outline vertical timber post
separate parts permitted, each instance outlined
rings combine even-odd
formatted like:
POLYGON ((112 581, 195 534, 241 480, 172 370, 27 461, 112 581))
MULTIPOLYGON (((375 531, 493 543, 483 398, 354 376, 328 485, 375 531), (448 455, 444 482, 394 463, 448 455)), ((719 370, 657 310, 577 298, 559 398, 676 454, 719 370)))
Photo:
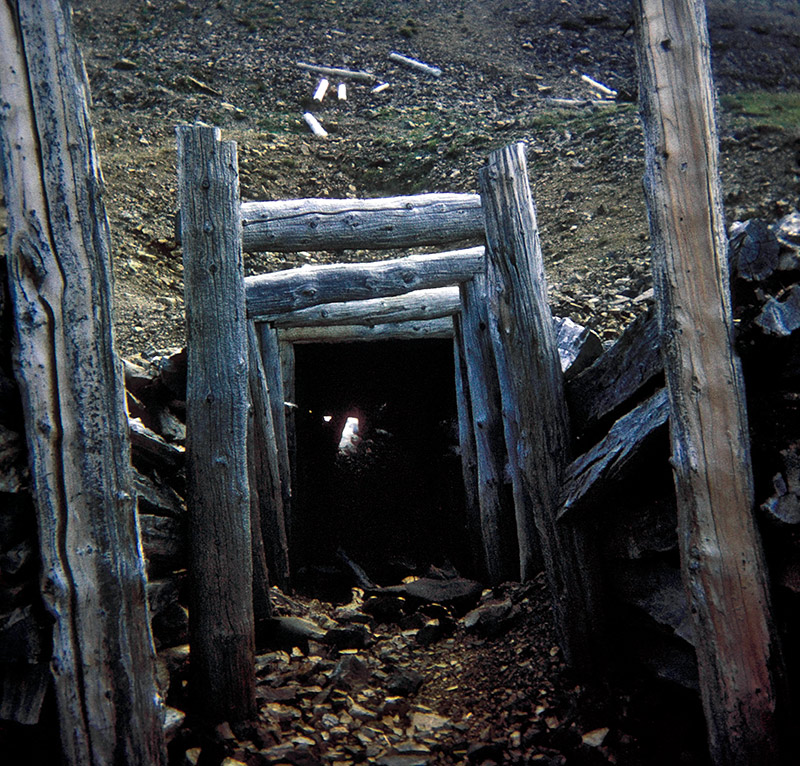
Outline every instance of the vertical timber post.
POLYGON ((529 185, 523 144, 516 144, 493 152, 478 178, 486 225, 489 320, 501 389, 506 439, 513 474, 522 482, 525 502, 517 502, 518 531, 522 579, 529 579, 539 543, 552 598, 557 631, 566 662, 577 669, 596 673, 598 652, 602 645, 602 625, 597 580, 599 569, 586 532, 575 524, 556 521, 563 471, 566 465, 569 436, 562 374, 552 318, 547 301, 546 285, 534 205, 529 185))
POLYGON ((505 446, 500 392, 489 330, 486 303, 486 277, 477 274, 474 278, 460 285, 461 305, 460 333, 467 376, 477 463, 477 478, 480 531, 484 561, 490 582, 494 585, 509 579, 514 579, 520 574, 513 555, 513 535, 509 535, 509 525, 504 517, 503 495, 505 446))
POLYGON ((454 328, 454 340, 453 344, 455 388, 457 407, 459 438, 459 448, 461 461, 467 534, 471 556, 476 570, 481 578, 489 578, 484 556, 480 525, 480 507, 478 493, 478 466, 475 436, 472 417, 472 407, 465 356, 465 350, 460 313, 453 316, 454 328))
POLYGON ((253 451, 251 457, 255 483, 250 485, 258 488, 260 512, 257 517, 260 521, 260 529, 266 550, 268 563, 274 582, 284 590, 288 589, 290 577, 287 538, 285 528, 281 473, 271 399, 262 362, 261 351, 254 324, 248 321, 248 336, 250 352, 250 392, 253 409, 253 451))
POLYGON ((157 766, 166 762, 161 703, 156 687, 155 660, 145 593, 145 572, 136 517, 123 379, 113 340, 110 234, 102 197, 103 184, 90 126, 88 87, 65 5, 57 2, 0 2, 0 166, 9 212, 8 273, 15 315, 15 371, 22 395, 40 546, 42 599, 53 620, 52 670, 64 761, 72 766, 107 764, 157 766))
POLYGON ((656 296, 671 413, 672 461, 678 500, 678 532, 684 582, 692 612, 701 689, 713 762, 729 766, 779 763, 780 652, 772 616, 766 567, 753 513, 752 471, 743 378, 733 346, 733 325, 718 160, 718 139, 705 12, 702 0, 636 0, 635 9, 642 117, 645 129, 646 164, 645 181, 652 239, 656 296))
POLYGON ((187 503, 189 511, 190 589, 190 635, 193 692, 201 717, 210 722, 247 720, 255 714, 254 620, 252 590, 252 563, 247 455, 248 399, 248 345, 244 290, 238 170, 235 142, 220 142, 220 129, 204 126, 182 126, 177 129, 179 195, 183 249, 187 335, 187 503))
POLYGON ((283 507, 284 531, 290 522, 292 507, 292 495, 293 491, 288 446, 285 407, 285 398, 281 365, 280 348, 276 330, 267 323, 258 323, 256 327, 262 364, 267 384, 277 447, 283 507))

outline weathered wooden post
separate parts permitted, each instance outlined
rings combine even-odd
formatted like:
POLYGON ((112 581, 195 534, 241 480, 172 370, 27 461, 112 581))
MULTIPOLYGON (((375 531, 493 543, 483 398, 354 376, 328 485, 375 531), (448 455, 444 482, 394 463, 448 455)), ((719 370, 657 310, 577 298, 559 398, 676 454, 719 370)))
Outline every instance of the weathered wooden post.
POLYGON ((122 369, 116 356, 112 330, 110 237, 101 191, 102 180, 93 142, 82 60, 73 39, 69 18, 61 2, 0 3, 0 161, 9 214, 8 272, 16 325, 16 372, 22 395, 40 541, 42 598, 53 619, 52 669, 65 762, 75 766, 106 764, 163 764, 166 760, 145 591, 145 574, 136 519, 122 369))
MULTIPOLYGON (((284 516, 281 470, 271 398, 262 361, 260 346, 253 323, 248 322, 248 337, 250 353, 250 393, 253 409, 251 462, 254 474, 251 488, 257 487, 260 510, 258 518, 273 581, 286 591, 289 587, 290 577, 287 538, 284 516)), ((279 370, 272 375, 280 374, 279 370)))
POLYGON ((496 584, 519 576, 519 567, 513 547, 514 542, 513 533, 509 535, 509 526, 513 527, 513 520, 503 518, 506 512, 511 516, 511 509, 505 506, 503 499, 505 458, 506 454, 500 392, 488 320, 486 301, 486 277, 477 275, 472 279, 460 284, 460 291, 462 308, 457 338, 466 368, 477 464, 477 483, 480 529, 484 563, 490 583, 496 584))
POLYGON ((252 561, 247 457, 248 397, 248 346, 244 291, 238 170, 235 142, 221 142, 219 129, 206 126, 182 126, 177 129, 179 195, 183 249, 187 334, 187 500, 190 522, 190 633, 193 693, 201 714, 207 721, 244 720, 255 714, 254 621, 252 591, 252 561))
POLYGON ((523 144, 516 144, 491 153, 487 167, 480 170, 479 185, 486 222, 489 320, 500 383, 506 439, 513 480, 522 484, 516 495, 525 501, 515 503, 522 579, 532 576, 532 565, 539 543, 551 592, 557 630, 566 661, 573 666, 588 672, 598 670, 596 661, 602 642, 602 620, 597 582, 598 570, 588 532, 576 524, 556 521, 568 445, 568 422, 561 369, 552 317, 548 306, 542 254, 538 236, 535 209, 528 181, 523 144))
POLYGON ((726 243, 718 166, 718 144, 705 12, 702 0, 636 0, 636 13, 641 105, 645 129, 646 163, 645 183, 653 244, 655 287, 671 413, 670 425, 679 513, 679 539, 684 580, 694 620, 696 650, 712 757, 717 764, 772 764, 780 762, 778 727, 780 653, 771 614, 768 582, 761 545, 753 517, 753 491, 744 388, 739 362, 734 351, 726 243))

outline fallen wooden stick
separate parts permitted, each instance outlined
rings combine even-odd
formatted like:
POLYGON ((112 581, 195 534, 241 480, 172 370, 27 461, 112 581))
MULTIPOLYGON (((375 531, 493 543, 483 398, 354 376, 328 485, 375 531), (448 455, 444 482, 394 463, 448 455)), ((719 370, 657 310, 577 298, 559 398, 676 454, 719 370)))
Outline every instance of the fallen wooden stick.
POLYGON ((347 89, 345 83, 339 83, 337 89, 337 94, 338 100, 342 101, 347 100, 347 89))
POLYGON ((607 107, 616 105, 616 101, 597 99, 577 99, 555 98, 545 98, 546 103, 556 106, 567 107, 588 107, 603 106, 607 107))
POLYGON ((305 121, 315 136, 322 137, 327 137, 328 133, 312 113, 307 112, 302 115, 305 121))
POLYGON ((330 84, 328 79, 322 78, 319 83, 313 95, 313 100, 318 102, 322 102, 330 84))
POLYGON ((440 77, 442 75, 442 71, 440 68, 429 65, 412 58, 403 55, 395 52, 389 54, 388 58, 393 61, 404 64, 408 66, 436 77, 440 77))
POLYGON ((584 74, 580 75, 582 80, 601 93, 611 98, 615 98, 617 95, 617 91, 611 89, 603 84, 584 74))
POLYGON ((355 80, 370 83, 376 82, 378 78, 370 73, 339 68, 328 67, 315 65, 304 62, 297 62, 297 66, 302 69, 335 78, 355 80))

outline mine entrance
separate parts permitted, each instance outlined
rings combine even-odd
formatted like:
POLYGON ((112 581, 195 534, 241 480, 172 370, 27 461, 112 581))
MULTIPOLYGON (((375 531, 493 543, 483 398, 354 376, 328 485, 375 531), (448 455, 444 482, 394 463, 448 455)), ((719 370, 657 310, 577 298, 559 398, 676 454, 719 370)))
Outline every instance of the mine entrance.
POLYGON ((300 587, 332 587, 348 579, 336 576, 342 565, 336 551, 341 549, 381 585, 397 581, 408 574, 423 573, 429 566, 455 566, 463 575, 471 572, 466 533, 461 465, 459 457, 452 343, 443 339, 340 344, 296 345, 296 399, 297 467, 296 506, 290 531, 293 566, 300 587))

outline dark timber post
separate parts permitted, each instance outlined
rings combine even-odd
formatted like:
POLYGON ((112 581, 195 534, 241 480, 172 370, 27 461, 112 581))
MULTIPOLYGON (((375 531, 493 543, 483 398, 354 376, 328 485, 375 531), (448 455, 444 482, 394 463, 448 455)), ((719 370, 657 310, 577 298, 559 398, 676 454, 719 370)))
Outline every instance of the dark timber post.
MULTIPOLYGON (((287 536, 285 527, 281 470, 270 393, 262 360, 260 346, 253 323, 248 321, 248 336, 250 352, 250 393, 253 410, 253 448, 250 460, 254 474, 251 488, 256 487, 260 506, 258 518, 267 556, 268 565, 274 582, 286 591, 289 587, 290 577, 287 536)), ((277 370, 272 377, 281 373, 277 370)))
POLYGON ((753 491, 744 388, 739 362, 734 351, 726 243, 718 165, 718 144, 705 12, 702 0, 636 0, 636 12, 641 104, 645 130, 646 162, 645 183, 653 244, 655 285, 671 413, 670 426, 679 514, 678 529, 684 581, 693 614, 701 690, 714 763, 747 766, 779 763, 776 684, 781 665, 762 550, 753 515, 753 491))
POLYGON ((509 533, 509 526, 513 527, 513 521, 504 519, 504 510, 511 514, 510 508, 504 508, 503 495, 505 448, 501 399, 486 307, 486 277, 477 275, 472 279, 460 284, 460 291, 462 308, 459 326, 460 347, 466 368, 477 464, 477 484, 481 542, 484 562, 490 582, 494 584, 519 577, 519 569, 513 548, 514 538, 509 533))
POLYGON ((187 500, 190 522, 190 631, 193 694, 206 721, 241 721, 255 714, 254 631, 251 538, 247 459, 248 398, 248 343, 245 307, 239 190, 236 144, 220 141, 220 129, 204 126, 178 127, 178 173, 186 304, 188 369, 187 390, 187 500))
POLYGON ((596 670, 597 651, 602 644, 599 593, 596 582, 598 570, 587 533, 577 525, 556 522, 568 446, 568 422, 561 369, 552 317, 548 304, 545 278, 534 205, 529 185, 523 144, 516 144, 491 153, 487 167, 480 171, 479 184, 486 222, 489 323, 494 346, 503 403, 503 415, 512 477, 521 484, 516 509, 522 579, 532 576, 532 566, 539 544, 552 597, 557 630, 566 661, 580 670, 596 670))
POLYGON ((74 43, 69 19, 61 2, 0 2, 0 164, 9 214, 8 272, 16 326, 15 366, 23 404, 40 543, 42 599, 53 620, 52 670, 64 760, 71 766, 107 764, 154 766, 167 762, 161 724, 162 707, 156 689, 155 660, 145 596, 145 575, 135 511, 123 377, 113 342, 110 235, 101 193, 102 179, 93 142, 82 59, 74 43))

